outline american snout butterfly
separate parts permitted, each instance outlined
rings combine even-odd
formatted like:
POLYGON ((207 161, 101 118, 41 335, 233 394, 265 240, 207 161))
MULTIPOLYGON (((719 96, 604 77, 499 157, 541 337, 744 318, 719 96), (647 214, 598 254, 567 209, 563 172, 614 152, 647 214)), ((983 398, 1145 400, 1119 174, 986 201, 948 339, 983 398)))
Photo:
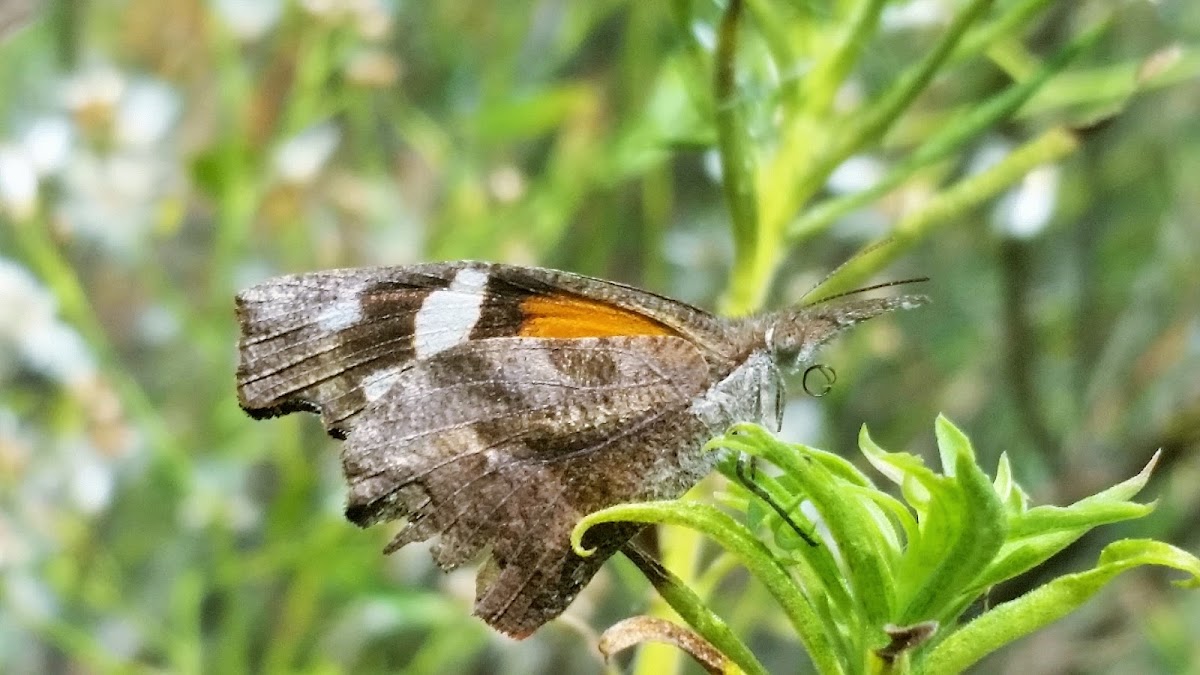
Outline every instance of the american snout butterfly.
POLYGON ((501 632, 522 638, 562 612, 603 563, 638 531, 639 526, 615 524, 592 528, 583 542, 597 554, 579 558, 570 547, 569 533, 581 516, 617 503, 678 497, 713 468, 716 454, 700 450, 703 442, 736 421, 765 422, 779 428, 783 373, 811 363, 816 348, 844 329, 887 311, 920 305, 921 296, 887 298, 839 297, 800 308, 741 319, 725 319, 678 301, 625 285, 554 270, 477 262, 453 262, 338 270, 277 277, 241 292, 236 299, 241 332, 238 393, 241 406, 255 419, 302 411, 318 413, 329 434, 344 441, 341 457, 350 492, 345 516, 361 527, 401 518, 407 521, 384 552, 438 535, 432 556, 444 570, 487 555, 478 576, 475 613, 501 632))

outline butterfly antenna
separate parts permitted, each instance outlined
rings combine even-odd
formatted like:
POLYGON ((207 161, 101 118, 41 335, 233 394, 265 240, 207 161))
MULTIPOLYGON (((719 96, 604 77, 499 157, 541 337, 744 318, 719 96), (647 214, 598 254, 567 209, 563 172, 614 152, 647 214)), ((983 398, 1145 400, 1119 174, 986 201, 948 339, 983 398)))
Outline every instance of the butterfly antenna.
POLYGON ((927 282, 931 279, 928 277, 916 277, 912 278, 885 282, 820 298, 808 306, 813 306, 832 301, 841 298, 890 287, 910 284, 927 282))
MULTIPOLYGON (((870 244, 857 252, 849 258, 837 266, 803 294, 799 297, 800 301, 807 297, 834 277, 850 264, 875 251, 880 249, 889 244, 894 240, 890 237, 888 237, 870 244)), ((825 300, 819 300, 818 303, 825 300)))

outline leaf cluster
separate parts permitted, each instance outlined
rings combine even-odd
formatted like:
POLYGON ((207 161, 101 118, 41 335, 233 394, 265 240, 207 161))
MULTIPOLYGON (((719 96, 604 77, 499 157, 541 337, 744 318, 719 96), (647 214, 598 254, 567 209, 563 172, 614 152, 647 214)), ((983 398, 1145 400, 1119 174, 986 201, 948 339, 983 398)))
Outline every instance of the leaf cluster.
MULTIPOLYGON (((1143 565, 1161 565, 1187 573, 1180 585, 1200 587, 1200 559, 1169 544, 1147 539, 1119 540, 1106 546, 1093 569, 1057 577, 1016 599, 988 608, 986 598, 991 587, 1034 569, 1097 526, 1146 516, 1154 505, 1131 501, 1149 480, 1154 460, 1134 477, 1068 506, 1033 506, 1014 478, 1008 457, 1003 455, 992 479, 980 468, 969 439, 944 417, 937 418, 936 433, 942 469, 937 473, 912 454, 884 451, 863 428, 858 442, 864 458, 899 491, 899 498, 879 488, 849 461, 826 451, 778 441, 758 425, 738 425, 709 445, 759 458, 778 468, 780 475, 756 477, 758 486, 789 511, 792 521, 816 530, 821 545, 809 546, 775 511, 765 510, 749 490, 726 502, 743 513, 741 519, 710 505, 683 501, 615 506, 582 519, 573 536, 577 547, 587 529, 597 523, 622 521, 683 525, 710 537, 769 590, 819 673, 958 673, 995 650, 1074 611, 1122 572, 1143 565), (772 534, 766 542, 755 533, 763 529, 772 534)), ((660 574, 657 588, 692 628, 718 648, 731 665, 750 673, 766 672, 744 644, 694 595, 660 574)), ((735 481, 736 471, 726 462, 725 472, 735 481)))

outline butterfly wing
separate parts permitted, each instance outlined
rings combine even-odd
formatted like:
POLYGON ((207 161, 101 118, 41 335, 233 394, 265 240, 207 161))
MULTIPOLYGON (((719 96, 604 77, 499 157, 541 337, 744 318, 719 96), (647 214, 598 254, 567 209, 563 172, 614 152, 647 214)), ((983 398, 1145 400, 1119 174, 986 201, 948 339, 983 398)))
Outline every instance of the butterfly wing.
POLYGON ((582 559, 570 549, 569 533, 582 516, 605 506, 628 501, 676 497, 711 469, 712 457, 698 449, 710 430, 688 411, 691 404, 708 386, 706 362, 691 342, 671 335, 569 339, 508 338, 471 341, 417 362, 398 376, 389 392, 366 410, 344 446, 343 464, 351 488, 347 516, 361 526, 404 516, 408 521, 388 549, 439 535, 433 553, 438 564, 447 570, 488 552, 489 560, 479 577, 476 613, 499 630, 520 637, 561 613, 606 559, 638 531, 636 526, 599 527, 591 531, 584 544, 598 549, 595 555, 582 559))
POLYGON ((760 393, 778 378, 774 356, 765 349, 802 356, 845 324, 835 310, 823 310, 832 323, 812 334, 807 321, 758 317, 727 323, 689 305, 627 286, 553 270, 464 262, 310 273, 274 279, 239 294, 237 308, 242 333, 237 389, 242 407, 258 418, 301 410, 319 413, 330 434, 346 439, 342 464, 351 489, 346 515, 360 526, 403 517, 407 522, 388 549, 437 536, 434 557, 446 569, 488 553, 477 582, 476 613, 502 632, 522 637, 563 611, 605 560, 639 529, 631 524, 592 528, 583 542, 598 553, 582 559, 569 548, 569 533, 581 516, 619 502, 676 497, 711 469, 713 457, 699 450, 701 441, 732 420, 761 417, 760 393), (779 324, 802 323, 787 332, 779 324))
POLYGON ((449 284, 443 268, 396 268, 383 275, 372 269, 343 269, 275 278, 241 292, 236 299, 236 310, 241 330, 237 376, 239 402, 254 418, 271 417, 297 411, 319 412, 329 433, 342 439, 366 404, 387 387, 388 376, 414 359, 414 320, 425 296, 449 284))
POLYGON ((345 439, 362 410, 385 393, 400 373, 414 362, 470 340, 515 336, 555 338, 598 337, 608 335, 670 335, 684 337, 714 353, 714 358, 728 360, 731 355, 721 354, 721 322, 701 309, 628 286, 559 271, 474 262, 456 262, 393 267, 345 269, 279 277, 250 288, 237 296, 237 314, 242 333, 237 376, 240 405, 254 417, 269 417, 297 411, 319 412, 330 435, 345 439))

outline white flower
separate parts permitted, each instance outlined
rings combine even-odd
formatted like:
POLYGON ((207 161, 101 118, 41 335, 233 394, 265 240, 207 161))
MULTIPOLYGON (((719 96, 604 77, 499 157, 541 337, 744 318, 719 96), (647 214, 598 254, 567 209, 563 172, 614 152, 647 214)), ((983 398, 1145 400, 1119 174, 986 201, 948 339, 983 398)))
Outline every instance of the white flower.
POLYGON ((988 170, 1001 161, 1011 152, 1013 146, 1008 141, 996 138, 990 138, 972 156, 966 167, 967 175, 973 176, 988 170))
POLYGON ((177 188, 179 166, 166 157, 150 152, 115 151, 106 155, 84 152, 78 153, 63 175, 63 195, 59 208, 59 215, 72 233, 99 243, 111 252, 129 255, 137 250, 157 217, 157 205, 177 188))
POLYGON ((380 0, 350 0, 351 9, 354 19, 355 26, 359 34, 366 40, 378 41, 383 39, 391 32, 392 18, 387 6, 380 0))
POLYGON ((214 0, 213 9, 225 22, 233 34, 241 41, 250 42, 260 39, 278 23, 283 11, 283 0, 214 0))
POLYGON ((1059 180, 1059 170, 1057 166, 1049 165, 1039 167, 1029 172, 1019 184, 1002 198, 997 205, 993 216, 996 224, 1004 234, 1017 239, 1030 239, 1039 234, 1051 220, 1057 203, 1059 180))
POLYGON ((39 184, 36 167, 24 151, 17 146, 0 146, 0 209, 16 220, 26 220, 36 212, 38 198, 38 190, 39 184))
POLYGON ((350 82, 362 86, 382 88, 394 85, 401 73, 401 66, 394 56, 381 49, 370 49, 357 52, 350 58, 345 67, 346 76, 350 82))
POLYGON ((139 79, 129 85, 120 101, 116 114, 114 134, 117 142, 127 149, 150 149, 164 140, 175 125, 180 109, 180 101, 173 89, 158 80, 139 79))
POLYGON ((336 18, 345 11, 345 3, 339 0, 301 0, 300 4, 304 10, 317 17, 327 19, 336 18))
POLYGON ((107 653, 118 659, 127 662, 133 662, 144 647, 145 638, 139 625, 132 620, 122 617, 109 616, 101 621, 98 627, 94 629, 94 635, 98 644, 103 646, 107 653))
POLYGON ((6 608, 28 621, 52 621, 61 618, 58 598, 45 579, 40 575, 35 575, 26 570, 14 571, 0 576, 0 581, 6 608))
POLYGON ((19 135, 18 142, 33 166, 38 176, 53 175, 63 168, 69 159, 74 141, 74 131, 68 119, 60 115, 41 117, 32 123, 19 135))
POLYGON ((228 526, 236 532, 246 532, 258 526, 262 516, 260 506, 249 497, 247 485, 247 478, 244 468, 233 463, 216 460, 197 464, 189 476, 193 482, 181 510, 182 525, 190 529, 202 529, 217 523, 228 526))
POLYGON ((112 464, 99 458, 86 445, 82 444, 71 454, 72 458, 68 488, 72 502, 82 514, 93 515, 103 512, 111 502, 116 482, 112 464))
POLYGON ((71 384, 93 376, 96 370, 93 358, 82 338, 70 327, 58 320, 55 300, 48 290, 42 286, 22 267, 6 259, 0 259, 0 350, 13 352, 28 367, 64 384, 71 384))
POLYGON ((164 344, 175 338, 180 334, 182 327, 180 318, 173 312, 161 304, 152 304, 142 310, 137 319, 137 331, 140 336, 149 343, 159 345, 164 344))
POLYGON ((172 132, 177 125, 181 107, 179 96, 167 83, 144 77, 131 78, 107 66, 94 66, 74 76, 63 85, 63 100, 73 112, 78 136, 103 139, 103 151, 87 146, 77 147, 61 171, 62 194, 56 205, 56 215, 68 234, 80 236, 99 243, 108 252, 131 256, 138 251, 162 212, 161 203, 178 195, 183 188, 183 163, 178 156, 172 132))
POLYGON ((274 167, 281 180, 287 183, 306 184, 315 180, 336 149, 340 139, 340 131, 333 122, 325 122, 308 128, 282 144, 276 150, 274 157, 274 167))
POLYGON ((62 90, 62 98, 64 106, 75 113, 80 113, 93 109, 110 110, 115 107, 124 92, 126 84, 126 76, 110 66, 101 64, 94 65, 75 74, 64 83, 62 90))
POLYGON ((702 166, 706 175, 715 183, 719 184, 722 180, 723 172, 720 153, 713 148, 703 153, 702 160, 702 166))
MULTIPOLYGON (((1057 202, 1059 170, 1053 166, 1038 167, 1027 174, 1019 184, 1007 192, 996 204, 992 214, 993 225, 1003 235, 1016 238, 1027 239, 1037 235, 1049 222, 1057 202)), ((1013 150, 1013 144, 1005 140, 990 139, 972 158, 967 168, 968 175, 975 175, 988 170, 1006 158, 1013 150)))
POLYGON ((856 155, 847 159, 832 172, 827 182, 828 189, 836 194, 848 194, 862 192, 872 187, 882 179, 886 171, 885 163, 876 158, 860 155, 856 155))
POLYGON ((379 0, 301 0, 301 7, 315 17, 330 23, 336 23, 345 20, 350 20, 362 38, 369 40, 378 40, 386 36, 390 30, 392 17, 387 6, 379 0))
POLYGON ((507 204, 515 202, 525 194, 526 188, 525 177, 519 169, 511 165, 504 165, 491 172, 488 177, 488 187, 494 198, 501 203, 507 204))
POLYGON ((711 52, 715 50, 716 42, 716 32, 714 28, 711 24, 700 22, 694 22, 692 25, 692 36, 701 47, 706 51, 711 52))
POLYGON ((938 0, 913 0, 902 4, 898 3, 887 6, 881 16, 881 25, 887 30, 897 30, 923 28, 940 26, 948 21, 950 14, 949 7, 938 0))
POLYGON ((57 320, 42 324, 33 330, 28 331, 23 344, 25 358, 30 368, 64 384, 71 384, 92 376, 95 371, 95 364, 91 353, 81 336, 72 328, 57 320))

